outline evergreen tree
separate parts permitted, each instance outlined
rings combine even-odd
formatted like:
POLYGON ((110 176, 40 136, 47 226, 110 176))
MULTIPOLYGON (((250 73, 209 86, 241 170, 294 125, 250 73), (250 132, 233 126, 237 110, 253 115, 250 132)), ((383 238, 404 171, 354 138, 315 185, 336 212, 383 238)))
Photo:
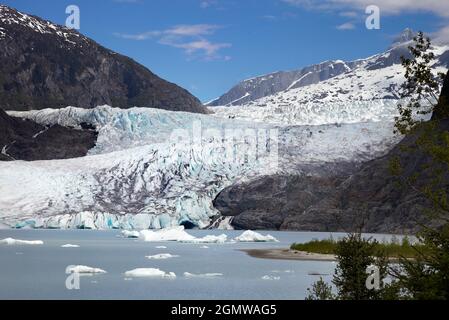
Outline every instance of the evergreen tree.
POLYGON ((388 261, 384 254, 376 250, 377 240, 365 239, 361 233, 352 233, 339 241, 336 251, 337 265, 334 276, 333 282, 337 289, 338 293, 338 299, 345 300, 362 300, 381 299, 384 286, 384 279, 387 274, 387 269, 388 261), (373 266, 376 267, 379 273, 379 287, 374 289, 367 286, 367 280, 368 276, 367 272, 368 268, 373 266))
POLYGON ((328 284, 320 277, 320 280, 319 280, 313 284, 312 283, 312 288, 308 288, 307 290, 308 294, 305 300, 333 300, 336 298, 332 292, 332 286, 328 284))
POLYGON ((428 51, 431 47, 430 41, 421 31, 415 39, 415 46, 410 48, 413 59, 403 59, 403 65, 406 70, 406 81, 404 85, 404 97, 408 98, 410 102, 405 105, 399 105, 400 116, 396 120, 396 127, 401 133, 414 135, 416 141, 412 147, 403 152, 415 152, 426 156, 427 161, 422 169, 407 177, 403 172, 402 168, 407 165, 398 158, 392 162, 391 167, 394 173, 402 184, 416 191, 428 200, 428 207, 423 210, 423 216, 427 217, 428 224, 421 223, 422 230, 418 235, 419 242, 425 245, 421 249, 417 249, 417 258, 412 260, 401 258, 397 266, 390 269, 390 273, 393 277, 393 281, 388 287, 399 294, 399 298, 410 299, 449 299, 449 205, 448 201, 449 155, 449 72, 444 80, 444 86, 438 99, 439 85, 438 78, 433 75, 431 65, 434 55, 428 51), (423 122, 415 119, 415 114, 427 114, 432 113, 431 121, 423 122), (437 227, 431 227, 433 221, 437 221, 437 227))

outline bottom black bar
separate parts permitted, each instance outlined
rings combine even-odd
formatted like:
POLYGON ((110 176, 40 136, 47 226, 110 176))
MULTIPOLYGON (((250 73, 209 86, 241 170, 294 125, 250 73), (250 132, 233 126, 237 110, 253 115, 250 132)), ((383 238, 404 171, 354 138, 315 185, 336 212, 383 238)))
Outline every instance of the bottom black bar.
POLYGON ((423 312, 435 314, 439 311, 446 311, 448 304, 444 302, 422 301, 312 301, 194 301, 109 301, 0 301, 0 309, 17 312, 22 317, 26 315, 60 319, 65 316, 82 317, 89 315, 90 320, 97 315, 103 319, 107 316, 132 318, 137 315, 141 315, 146 319, 233 319, 290 319, 299 319, 311 315, 319 319, 324 316, 363 319, 375 317, 382 318, 386 315, 400 319, 410 316, 414 316, 423 312))

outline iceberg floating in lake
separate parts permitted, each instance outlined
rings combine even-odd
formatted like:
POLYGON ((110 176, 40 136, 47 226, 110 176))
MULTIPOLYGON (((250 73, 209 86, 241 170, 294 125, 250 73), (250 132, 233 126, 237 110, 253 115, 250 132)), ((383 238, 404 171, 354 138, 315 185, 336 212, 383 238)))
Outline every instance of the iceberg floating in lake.
POLYGON ((63 248, 78 248, 81 246, 77 245, 70 244, 66 244, 61 246, 63 248))
POLYGON ((66 272, 67 273, 72 273, 87 274, 91 274, 106 273, 106 271, 102 269, 98 268, 88 267, 90 266, 79 265, 75 265, 77 266, 71 266, 67 267, 66 272))
POLYGON ((233 239, 238 242, 278 242, 278 240, 274 237, 270 235, 265 236, 259 233, 249 230, 248 230, 244 232, 239 236, 233 239))
POLYGON ((154 255, 146 256, 147 259, 154 260, 161 260, 168 259, 172 258, 179 257, 179 255, 174 255, 167 253, 161 253, 163 254, 158 254, 154 255))
POLYGON ((172 227, 166 228, 159 230, 154 231, 152 230, 144 230, 140 231, 139 238, 144 241, 149 242, 175 241, 186 241, 193 240, 196 238, 189 234, 185 231, 183 226, 176 227, 172 227))
POLYGON ((189 234, 185 231, 184 226, 177 226, 175 227, 171 227, 158 230, 144 230, 140 231, 139 236, 140 239, 147 242, 178 241, 176 242, 191 243, 199 244, 208 243, 224 243, 227 239, 227 235, 223 234, 218 236, 212 235, 207 235, 201 238, 197 238, 189 234))
POLYGON ((180 242, 191 243, 201 244, 202 243, 225 243, 227 239, 227 235, 223 234, 222 235, 216 236, 212 235, 208 235, 204 237, 200 238, 196 238, 189 240, 180 240, 180 242))
POLYGON ((43 241, 39 240, 22 240, 10 238, 6 238, 2 240, 0 240, 0 244, 13 245, 43 245, 43 241))
POLYGON ((189 278, 214 278, 223 276, 223 274, 221 273, 213 273, 197 274, 193 274, 188 272, 184 272, 184 277, 189 278))
POLYGON ((265 275, 260 279, 265 280, 280 280, 280 277, 276 276, 265 275))
POLYGON ((133 231, 123 230, 121 233, 123 237, 128 238, 139 238, 140 233, 137 231, 133 231))
POLYGON ((176 278, 176 274, 172 272, 165 272, 159 269, 155 268, 138 268, 128 271, 125 272, 125 276, 128 277, 148 277, 165 278, 172 279, 176 278))

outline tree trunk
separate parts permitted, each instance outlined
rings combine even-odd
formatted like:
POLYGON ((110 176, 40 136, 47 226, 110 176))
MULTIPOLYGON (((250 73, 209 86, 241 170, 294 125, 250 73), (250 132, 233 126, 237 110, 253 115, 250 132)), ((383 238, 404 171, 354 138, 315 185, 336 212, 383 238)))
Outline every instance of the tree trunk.
POLYGON ((443 87, 440 96, 438 104, 435 106, 432 117, 432 120, 436 120, 449 119, 449 70, 444 80, 443 87))

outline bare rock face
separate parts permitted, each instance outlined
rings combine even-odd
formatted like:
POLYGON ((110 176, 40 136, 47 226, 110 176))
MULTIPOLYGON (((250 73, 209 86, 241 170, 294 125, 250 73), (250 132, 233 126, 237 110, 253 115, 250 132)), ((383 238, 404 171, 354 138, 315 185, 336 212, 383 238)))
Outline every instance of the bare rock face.
POLYGON ((77 129, 64 127, 57 125, 49 127, 42 126, 32 121, 8 116, 1 108, 0 110, 0 161, 21 160, 25 160, 29 161, 36 160, 64 159, 85 156, 89 149, 93 148, 96 142, 98 133, 92 128, 85 127, 77 129))
MULTIPOLYGON (((430 185, 433 178, 430 157, 416 148, 416 136, 408 136, 385 156, 365 163, 354 173, 343 176, 324 175, 320 177, 302 176, 271 176, 258 178, 257 180, 231 186, 223 190, 214 201, 214 205, 224 216, 234 216, 232 223, 237 229, 269 229, 315 231, 352 231, 363 225, 363 231, 381 233, 406 233, 419 231, 420 224, 438 225, 439 221, 431 221, 424 213, 431 205, 427 197, 418 191, 416 187, 430 185), (418 179, 413 186, 400 183, 398 177, 391 172, 392 159, 399 159, 403 165, 402 176, 411 177, 419 171, 418 179)), ((449 170, 444 169, 440 187, 449 190, 449 170)), ((449 131, 449 120, 442 120, 436 130, 449 131)))
MULTIPOLYGON (((277 175, 258 178, 257 180, 231 186, 223 190, 214 201, 214 206, 225 216, 234 216, 233 224, 236 228, 247 229, 270 229, 314 231, 353 231, 361 227, 366 232, 389 233, 412 233, 417 231, 424 225, 437 226, 442 222, 431 218, 424 212, 433 205, 427 196, 420 191, 427 186, 435 185, 449 193, 449 171, 447 167, 436 168, 436 164, 428 152, 423 152, 417 143, 426 127, 422 126, 418 131, 407 136, 385 156, 362 164, 355 172, 343 171, 337 176, 327 172, 318 177, 306 176, 281 176, 277 175), (393 174, 392 165, 398 161, 401 165, 401 175, 393 174), (438 181, 434 180, 436 170, 440 175, 438 181), (407 179, 414 179, 413 184, 407 183, 407 179)), ((449 117, 445 115, 449 99, 449 73, 448 73, 441 93, 439 105, 442 114, 437 117, 431 130, 436 133, 449 132, 449 117)))
POLYGON ((202 113, 207 112, 198 99, 185 90, 160 78, 144 67, 131 59, 104 48, 92 40, 77 32, 30 15, 26 15, 4 5, 0 5, 0 106, 5 110, 27 110, 73 106, 84 108, 92 108, 99 105, 107 104, 114 107, 127 108, 136 106, 202 113))
MULTIPOLYGON (((266 177, 261 177, 253 181, 229 187, 221 192, 214 201, 214 206, 225 216, 234 216, 232 223, 235 228, 240 229, 284 229, 283 225, 290 217, 299 215, 312 205, 316 203, 332 192, 332 191, 340 182, 339 178, 295 176, 268 176, 266 177)), ((286 227, 285 229, 291 229, 296 230, 297 228, 286 227)))

